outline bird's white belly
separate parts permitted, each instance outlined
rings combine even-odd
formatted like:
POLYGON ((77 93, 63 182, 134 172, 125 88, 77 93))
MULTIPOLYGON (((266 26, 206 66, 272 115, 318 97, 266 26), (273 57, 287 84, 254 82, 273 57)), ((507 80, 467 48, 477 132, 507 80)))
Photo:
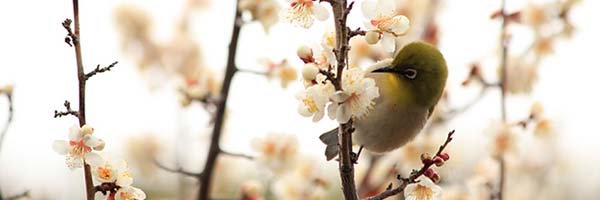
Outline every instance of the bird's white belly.
MULTIPOLYGON (((353 141, 355 144, 362 145, 367 149, 374 152, 385 152, 393 150, 405 144, 416 136, 426 123, 428 114, 428 108, 415 105, 411 106, 401 105, 392 98, 386 98, 386 93, 385 88, 380 88, 380 97, 376 99, 374 108, 366 118, 355 120, 355 126, 356 130, 353 134, 353 141)), ((382 79, 375 78, 379 85, 382 79)))

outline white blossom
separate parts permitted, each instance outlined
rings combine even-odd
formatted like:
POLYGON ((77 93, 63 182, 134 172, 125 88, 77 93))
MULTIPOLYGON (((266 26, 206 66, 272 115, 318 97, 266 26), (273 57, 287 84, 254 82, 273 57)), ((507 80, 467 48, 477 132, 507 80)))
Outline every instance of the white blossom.
MULTIPOLYGON (((362 3, 362 10, 364 15, 368 20, 365 24, 368 30, 372 30, 379 33, 381 40, 381 45, 389 52, 394 52, 396 43, 395 38, 406 33, 410 26, 410 21, 406 16, 397 14, 395 10, 396 6, 394 0, 377 0, 376 2, 373 0, 367 0, 362 3)), ((374 42, 373 38, 370 42, 374 42)))
POLYGON ((425 178, 419 178, 417 183, 414 183, 407 185, 404 191, 405 200, 434 200, 441 199, 441 193, 442 189, 434 183, 428 178, 424 177, 425 178))
POLYGON ((287 10, 282 13, 283 18, 288 22, 301 27, 305 28, 309 28, 314 23, 314 19, 318 19, 318 20, 322 21, 327 19, 329 15, 328 11, 319 3, 315 2, 312 0, 288 0, 290 6, 287 10))
POLYGON ((71 169, 79 168, 83 166, 84 161, 88 163, 93 165, 101 162, 102 158, 96 153, 91 151, 95 148, 102 146, 104 142, 92 135, 93 129, 89 125, 85 125, 81 128, 75 125, 76 126, 71 127, 69 133, 69 141, 62 140, 58 140, 54 141, 53 145, 53 149, 58 153, 62 155, 66 155, 66 162, 67 166, 71 169))
POLYGON ((322 119, 325 113, 325 106, 334 90, 333 85, 329 84, 330 83, 324 84, 319 83, 311 86, 297 94, 296 97, 300 102, 298 109, 298 112, 303 116, 308 117, 312 117, 313 121, 316 122, 322 119))
POLYGON ((352 117, 359 119, 366 117, 375 104, 373 100, 379 96, 379 89, 377 88, 373 79, 365 77, 365 73, 359 68, 352 68, 344 71, 342 79, 342 85, 343 91, 335 91, 337 92, 330 97, 334 101, 328 108, 328 114, 331 119, 336 119, 340 123, 345 123, 352 117))

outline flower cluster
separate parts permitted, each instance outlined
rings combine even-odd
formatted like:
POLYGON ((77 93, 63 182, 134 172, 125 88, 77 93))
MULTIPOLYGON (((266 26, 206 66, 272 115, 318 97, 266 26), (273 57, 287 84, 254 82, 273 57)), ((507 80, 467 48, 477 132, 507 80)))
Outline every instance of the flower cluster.
POLYGON ((58 153, 62 155, 66 155, 66 165, 72 170, 83 167, 85 164, 89 164, 92 170, 92 173, 96 180, 102 183, 98 187, 107 189, 98 191, 104 192, 110 191, 108 199, 127 200, 136 200, 145 199, 145 193, 141 190, 132 186, 133 179, 125 161, 123 160, 114 160, 104 158, 94 151, 99 151, 104 150, 105 142, 93 135, 94 129, 87 124, 81 127, 75 126, 70 128, 68 141, 58 140, 53 143, 53 149, 58 153))
POLYGON ((136 200, 145 199, 146 197, 145 193, 141 189, 131 186, 133 179, 129 168, 124 160, 120 159, 116 159, 106 158, 102 164, 96 165, 92 165, 92 174, 96 180, 102 183, 101 185, 108 186, 112 187, 109 196, 109 200, 112 197, 117 200, 136 200))
POLYGON ((300 47, 298 51, 298 55, 305 63, 302 71, 302 75, 305 85, 305 90, 298 93, 296 97, 300 102, 298 110, 301 115, 307 117, 312 117, 314 122, 321 120, 325 113, 325 107, 327 106, 328 116, 332 119, 337 119, 338 122, 344 123, 353 118, 361 119, 367 116, 374 105, 374 99, 379 97, 379 89, 376 87, 374 79, 367 77, 365 73, 362 69, 357 67, 344 69, 340 85, 343 90, 336 90, 332 82, 335 78, 336 74, 331 68, 329 63, 323 64, 324 63, 313 57, 311 48, 305 47, 300 47))

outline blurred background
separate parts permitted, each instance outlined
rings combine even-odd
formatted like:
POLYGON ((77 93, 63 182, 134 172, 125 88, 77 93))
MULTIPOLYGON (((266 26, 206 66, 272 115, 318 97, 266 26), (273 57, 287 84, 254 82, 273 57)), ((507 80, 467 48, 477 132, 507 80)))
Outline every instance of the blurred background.
MULTIPOLYGON (((513 20, 507 29, 510 35, 507 111, 508 124, 501 121, 499 89, 482 84, 498 82, 500 19, 491 17, 500 9, 500 1, 458 0, 398 0, 396 11, 409 17, 412 26, 407 35, 398 39, 397 44, 402 45, 414 40, 424 40, 437 44, 447 61, 450 72, 445 95, 428 127, 412 143, 386 155, 362 155, 357 166, 357 180, 362 195, 383 190, 397 174, 406 174, 420 166, 419 156, 424 152, 434 153, 450 130, 456 129, 455 140, 448 146, 452 159, 438 170, 442 177, 443 199, 488 199, 497 186, 499 177, 497 154, 505 155, 507 177, 504 199, 600 199, 600 177, 593 166, 600 164, 597 131, 599 68, 596 58, 600 29, 597 23, 600 1, 542 0, 507 0, 507 9, 513 20)), ((196 0, 80 1, 82 58, 87 71, 119 61, 111 71, 94 77, 87 84, 87 122, 95 128, 95 135, 107 142, 104 151, 126 159, 134 174, 134 185, 144 190, 150 199, 194 199, 198 185, 195 179, 172 173, 156 167, 154 160, 166 166, 199 173, 203 168, 211 132, 210 113, 214 108, 194 100, 219 91, 223 76, 236 1, 196 0)), ((244 25, 241 32, 236 63, 244 72, 237 73, 232 83, 221 145, 225 150, 254 156, 252 160, 221 155, 216 167, 213 191, 215 198, 234 199, 254 195, 266 199, 341 199, 336 162, 326 162, 318 136, 337 124, 327 118, 317 123, 298 114, 295 94, 304 89, 298 75, 304 63, 296 56, 296 49, 303 44, 319 49, 325 34, 333 30, 331 17, 325 22, 318 21, 309 29, 300 28, 276 18, 290 6, 285 0, 262 1, 242 0, 244 25)), ((64 41, 66 33, 60 22, 73 16, 70 1, 0 1, 0 91, 10 93, 5 86, 12 85, 13 119, 1 144, 0 161, 0 189, 5 197, 30 190, 30 199, 81 199, 84 195, 83 174, 81 169, 71 171, 65 166, 64 157, 52 151, 52 141, 67 139, 69 127, 77 123, 74 117, 53 118, 54 110, 62 110, 65 99, 75 104, 77 97, 76 65, 73 51, 64 41)), ((368 46, 360 36, 351 41, 353 50, 349 53, 365 57, 350 63, 364 68, 378 60, 391 56, 376 45, 368 46)), ((350 27, 363 27, 364 17, 357 5, 348 18, 350 27)), ((0 127, 8 120, 8 101, 3 94, 0 98, 0 127)))

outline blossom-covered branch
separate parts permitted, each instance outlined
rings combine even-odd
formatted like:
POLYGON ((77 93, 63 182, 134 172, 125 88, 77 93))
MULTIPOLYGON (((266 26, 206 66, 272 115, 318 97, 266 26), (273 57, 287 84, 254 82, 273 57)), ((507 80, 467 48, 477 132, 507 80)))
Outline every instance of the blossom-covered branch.
MULTIPOLYGON (((404 192, 407 187, 411 184, 417 184, 421 182, 430 182, 429 179, 433 180, 433 182, 438 182, 440 178, 438 174, 431 168, 433 165, 440 166, 446 161, 449 160, 449 155, 443 152, 447 145, 452 141, 452 137, 455 132, 456 131, 452 130, 448 134, 444 144, 440 146, 436 154, 432 157, 427 154, 423 154, 421 157, 423 164, 421 169, 413 171, 408 178, 399 177, 397 178, 403 182, 397 187, 392 189, 391 185, 383 192, 375 196, 368 198, 368 200, 382 200, 400 193, 404 192), (417 180, 423 175, 427 176, 428 179, 417 180)), ((426 191, 416 191, 417 193, 424 192, 433 192, 437 189, 437 190, 441 190, 439 188, 434 189, 430 188, 418 188, 426 191)), ((410 194, 404 196, 410 196, 410 194)), ((422 199, 417 197, 416 199, 422 199)), ((421 186, 424 187, 429 187, 427 186, 421 186)), ((432 185, 436 187, 438 186, 432 185)))
POLYGON ((79 97, 79 102, 78 111, 71 110, 70 101, 65 101, 64 105, 67 110, 63 112, 55 111, 54 118, 68 115, 72 115, 78 118, 79 124, 72 127, 69 132, 69 141, 59 140, 54 142, 52 146, 55 151, 62 155, 66 155, 66 164, 71 169, 84 167, 84 174, 86 194, 86 200, 94 200, 96 192, 108 193, 109 197, 120 199, 145 199, 145 193, 139 189, 131 186, 133 179, 125 161, 121 160, 114 162, 110 159, 102 157, 94 151, 100 151, 104 149, 105 142, 93 135, 94 129, 86 123, 85 106, 85 88, 87 80, 98 73, 108 71, 118 63, 116 62, 104 68, 97 67, 94 71, 85 74, 82 57, 79 15, 79 4, 78 0, 72 0, 73 6, 74 20, 67 19, 63 21, 62 25, 68 33, 65 41, 69 46, 74 47, 76 61, 79 97), (94 186, 93 177, 102 183, 98 186, 94 186), (70 27, 74 21, 74 29, 70 27))

